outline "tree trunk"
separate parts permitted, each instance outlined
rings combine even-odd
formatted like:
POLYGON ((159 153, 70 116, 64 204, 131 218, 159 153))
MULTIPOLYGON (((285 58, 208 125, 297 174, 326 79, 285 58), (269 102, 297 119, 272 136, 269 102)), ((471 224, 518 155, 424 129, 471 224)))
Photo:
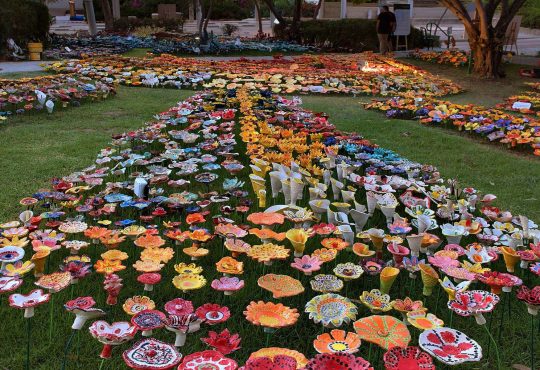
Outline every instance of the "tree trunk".
POLYGON ((283 27, 284 26, 287 24, 287 20, 286 19, 282 17, 281 13, 278 11, 277 10, 273 2, 273 0, 263 0, 264 3, 268 6, 269 10, 273 13, 275 17, 283 27))
POLYGON ((102 10, 104 18, 105 26, 105 30, 109 32, 113 30, 114 19, 113 16, 110 3, 109 4, 109 0, 101 0, 102 10))
POLYGON ((468 35, 473 60, 474 60, 473 70, 476 76, 487 78, 495 78, 504 77, 504 71, 502 70, 503 42, 504 37, 499 37, 494 34, 493 29, 490 28, 488 34, 483 36, 468 35))
POLYGON ((295 41, 300 42, 300 26, 302 7, 303 0, 295 0, 295 4, 293 17, 290 29, 290 39, 295 41))
POLYGON ((262 36, 263 34, 263 27, 261 14, 260 10, 260 6, 258 2, 258 0, 253 0, 253 1, 255 8, 256 13, 255 16, 257 18, 258 24, 258 35, 262 36))
POLYGON ((324 0, 318 0, 317 4, 314 11, 313 18, 314 20, 317 19, 319 12, 321 8, 322 4, 324 0))
POLYGON ((202 28, 202 34, 201 38, 203 43, 206 44, 208 41, 208 35, 207 28, 211 15, 213 8, 213 0, 209 1, 208 9, 206 13, 202 28))

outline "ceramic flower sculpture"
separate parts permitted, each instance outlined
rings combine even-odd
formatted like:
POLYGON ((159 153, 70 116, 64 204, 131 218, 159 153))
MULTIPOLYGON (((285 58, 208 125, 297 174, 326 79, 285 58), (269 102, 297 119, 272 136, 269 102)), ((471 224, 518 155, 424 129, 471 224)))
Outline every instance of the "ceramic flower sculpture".
POLYGON ((168 344, 152 338, 146 338, 137 342, 129 349, 123 352, 123 357, 124 361, 129 368, 140 370, 165 370, 170 369, 179 364, 183 356, 178 352, 174 346, 168 344))
POLYGON ((108 274, 105 278, 103 283, 105 291, 107 292, 107 296, 106 303, 109 305, 116 305, 118 296, 123 286, 122 280, 118 275, 114 274, 108 274))
POLYGON ((27 295, 20 294, 16 293, 9 296, 9 306, 15 308, 24 309, 24 318, 28 319, 34 316, 34 308, 39 305, 48 302, 50 298, 50 294, 46 294, 40 289, 35 289, 27 295))
POLYGON ((93 322, 89 329, 91 335, 96 339, 103 344, 103 348, 100 354, 100 358, 107 359, 111 358, 112 352, 112 347, 125 343, 133 339, 137 332, 137 328, 129 323, 127 322, 114 322, 111 324, 101 320, 93 322))
POLYGON ((86 321, 105 315, 105 311, 93 307, 96 303, 92 297, 86 296, 88 297, 79 297, 75 299, 69 301, 64 304, 65 309, 70 312, 74 313, 76 316, 74 321, 72 325, 72 330, 80 330, 84 325, 86 321))

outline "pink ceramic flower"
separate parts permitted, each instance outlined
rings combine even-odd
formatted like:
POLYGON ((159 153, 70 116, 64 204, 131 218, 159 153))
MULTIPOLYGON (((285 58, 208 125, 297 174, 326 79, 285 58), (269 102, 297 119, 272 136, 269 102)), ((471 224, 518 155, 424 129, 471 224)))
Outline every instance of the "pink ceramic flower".
POLYGON ((211 284, 212 288, 218 291, 223 291, 226 295, 230 295, 244 287, 244 281, 236 277, 221 277, 223 278, 213 280, 211 284))
POLYGON ((535 286, 534 288, 530 289, 525 286, 521 286, 517 293, 517 298, 522 301, 526 303, 528 308, 528 312, 532 315, 536 316, 540 308, 540 286, 535 286))
POLYGON ((421 351, 419 347, 409 346, 411 347, 393 347, 384 354, 384 365, 387 370, 435 370, 436 368, 431 357, 425 352, 421 351))
POLYGON ((447 267, 459 267, 460 265, 459 261, 451 258, 447 256, 429 256, 428 258, 428 262, 434 266, 439 267, 437 268, 443 269, 447 267))
POLYGON ((293 264, 292 262, 290 266, 302 272, 306 275, 311 275, 312 272, 320 270, 322 263, 317 257, 313 257, 308 255, 305 255, 300 258, 295 258, 293 264))
POLYGON ((194 312, 194 308, 192 302, 188 300, 185 300, 181 298, 176 298, 167 302, 164 307, 166 312, 171 315, 183 316, 184 315, 190 314, 194 312))
POLYGON ((307 370, 346 370, 350 369, 361 370, 372 370, 374 369, 369 362, 361 357, 357 357, 352 354, 324 353, 326 354, 318 354, 308 362, 305 368, 307 370))

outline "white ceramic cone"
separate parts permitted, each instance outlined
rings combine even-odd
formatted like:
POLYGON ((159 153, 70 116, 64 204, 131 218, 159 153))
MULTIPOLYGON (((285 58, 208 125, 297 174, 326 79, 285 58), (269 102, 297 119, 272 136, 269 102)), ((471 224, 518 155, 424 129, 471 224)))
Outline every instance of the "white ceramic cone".
POLYGON ((462 238, 462 235, 458 235, 454 236, 445 235, 446 238, 448 242, 448 244, 459 244, 462 238))
POLYGON ((519 215, 520 222, 523 230, 523 234, 524 238, 529 239, 529 221, 528 217, 521 215, 519 215))
POLYGON ((330 224, 337 225, 337 222, 335 212, 333 212, 329 207, 327 210, 327 222, 330 224))
POLYGON ((339 200, 340 196, 341 189, 344 187, 344 184, 341 182, 333 178, 330 179, 332 188, 333 196, 334 200, 339 200))
POLYGON ((323 175, 323 181, 326 186, 330 185, 331 173, 329 170, 324 170, 323 175))
POLYGON ((337 176, 339 181, 343 181, 343 164, 339 164, 336 166, 336 170, 337 176))
POLYGON ((354 243, 354 238, 355 234, 352 229, 349 225, 342 225, 338 226, 338 228, 341 232, 344 239, 344 240, 348 242, 351 247, 354 243))
POLYGON ((343 202, 350 203, 356 202, 355 201, 355 191, 353 191, 341 190, 341 194, 343 199, 343 202))
POLYGON ((366 192, 367 202, 368 213, 371 215, 373 215, 377 205, 377 201, 376 194, 370 191, 366 192))
POLYGON ((367 209, 366 206, 355 201, 354 202, 354 209, 359 212, 366 213, 367 213, 367 209))
POLYGON ((311 208, 317 217, 320 222, 321 219, 323 214, 326 213, 330 204, 330 201, 325 199, 316 199, 318 200, 313 200, 309 201, 310 208, 311 208))
POLYGON ((368 213, 358 211, 358 210, 354 209, 349 212, 349 213, 353 220, 355 224, 356 231, 357 233, 362 231, 368 220, 370 216, 368 213))
POLYGON ((282 189, 284 196, 285 200, 285 204, 290 204, 291 200, 291 187, 289 179, 284 179, 286 180, 282 180, 282 189))
POLYGON ((34 316, 34 307, 26 307, 24 313, 24 318, 30 318, 34 316))
POLYGON ((431 220, 428 216, 424 215, 420 215, 418 218, 418 234, 422 234, 426 232, 429 228, 431 225, 431 220))
POLYGON ((421 246, 423 237, 423 235, 419 234, 421 235, 410 235, 406 237, 411 253, 412 256, 419 256, 421 246))
POLYGON ((272 198, 277 198, 282 190, 282 180, 285 176, 284 172, 278 171, 273 171, 269 173, 272 194, 272 198))
POLYGON ((326 195, 324 192, 317 188, 310 187, 308 190, 309 190, 310 201, 312 200, 316 200, 321 199, 326 195))
POLYGON ((393 220, 393 217, 395 213, 395 206, 382 206, 381 204, 380 208, 383 214, 385 215, 387 224, 391 224, 393 220))
POLYGON ((300 197, 303 191, 304 185, 304 184, 302 180, 297 178, 292 178, 290 182, 290 204, 292 205, 296 205, 297 200, 301 198, 300 197))
POLYGON ((486 324, 486 320, 484 316, 480 313, 475 313, 474 316, 478 325, 482 325, 486 324))
POLYGON ((50 115, 53 111, 54 109, 54 102, 52 100, 48 100, 45 104, 45 106, 47 110, 47 111, 50 115))
POLYGON ((335 216, 336 224, 339 225, 350 225, 347 214, 343 212, 335 212, 335 216))

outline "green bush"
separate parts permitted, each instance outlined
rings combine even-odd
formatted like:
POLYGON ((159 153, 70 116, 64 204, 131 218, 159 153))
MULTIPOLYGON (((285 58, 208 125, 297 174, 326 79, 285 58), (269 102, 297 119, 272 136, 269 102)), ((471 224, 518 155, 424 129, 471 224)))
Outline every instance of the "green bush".
POLYGON ((176 19, 159 19, 143 18, 129 19, 126 17, 122 17, 122 18, 115 20, 113 26, 113 30, 116 32, 130 32, 140 27, 147 27, 162 28, 168 31, 182 32, 183 28, 183 19, 180 18, 176 19))
POLYGON ((540 0, 528 0, 521 10, 522 17, 523 15, 522 22, 522 26, 524 27, 540 29, 540 0))
MULTIPOLYGON (((345 19, 341 20, 311 20, 301 22, 300 31, 301 44, 315 46, 324 50, 337 51, 377 51, 379 45, 376 30, 376 21, 365 19, 345 19)), ((424 46, 421 31, 411 27, 411 33, 408 37, 409 47, 410 49, 424 46)), ((278 26, 276 30, 279 38, 286 38, 289 36, 283 28, 278 26)))
POLYGON ((14 39, 17 44, 24 48, 27 42, 32 41, 37 41, 46 42, 50 24, 50 18, 47 6, 37 1, 25 0, 0 0, 0 52, 6 49, 6 40, 10 38, 14 39))

